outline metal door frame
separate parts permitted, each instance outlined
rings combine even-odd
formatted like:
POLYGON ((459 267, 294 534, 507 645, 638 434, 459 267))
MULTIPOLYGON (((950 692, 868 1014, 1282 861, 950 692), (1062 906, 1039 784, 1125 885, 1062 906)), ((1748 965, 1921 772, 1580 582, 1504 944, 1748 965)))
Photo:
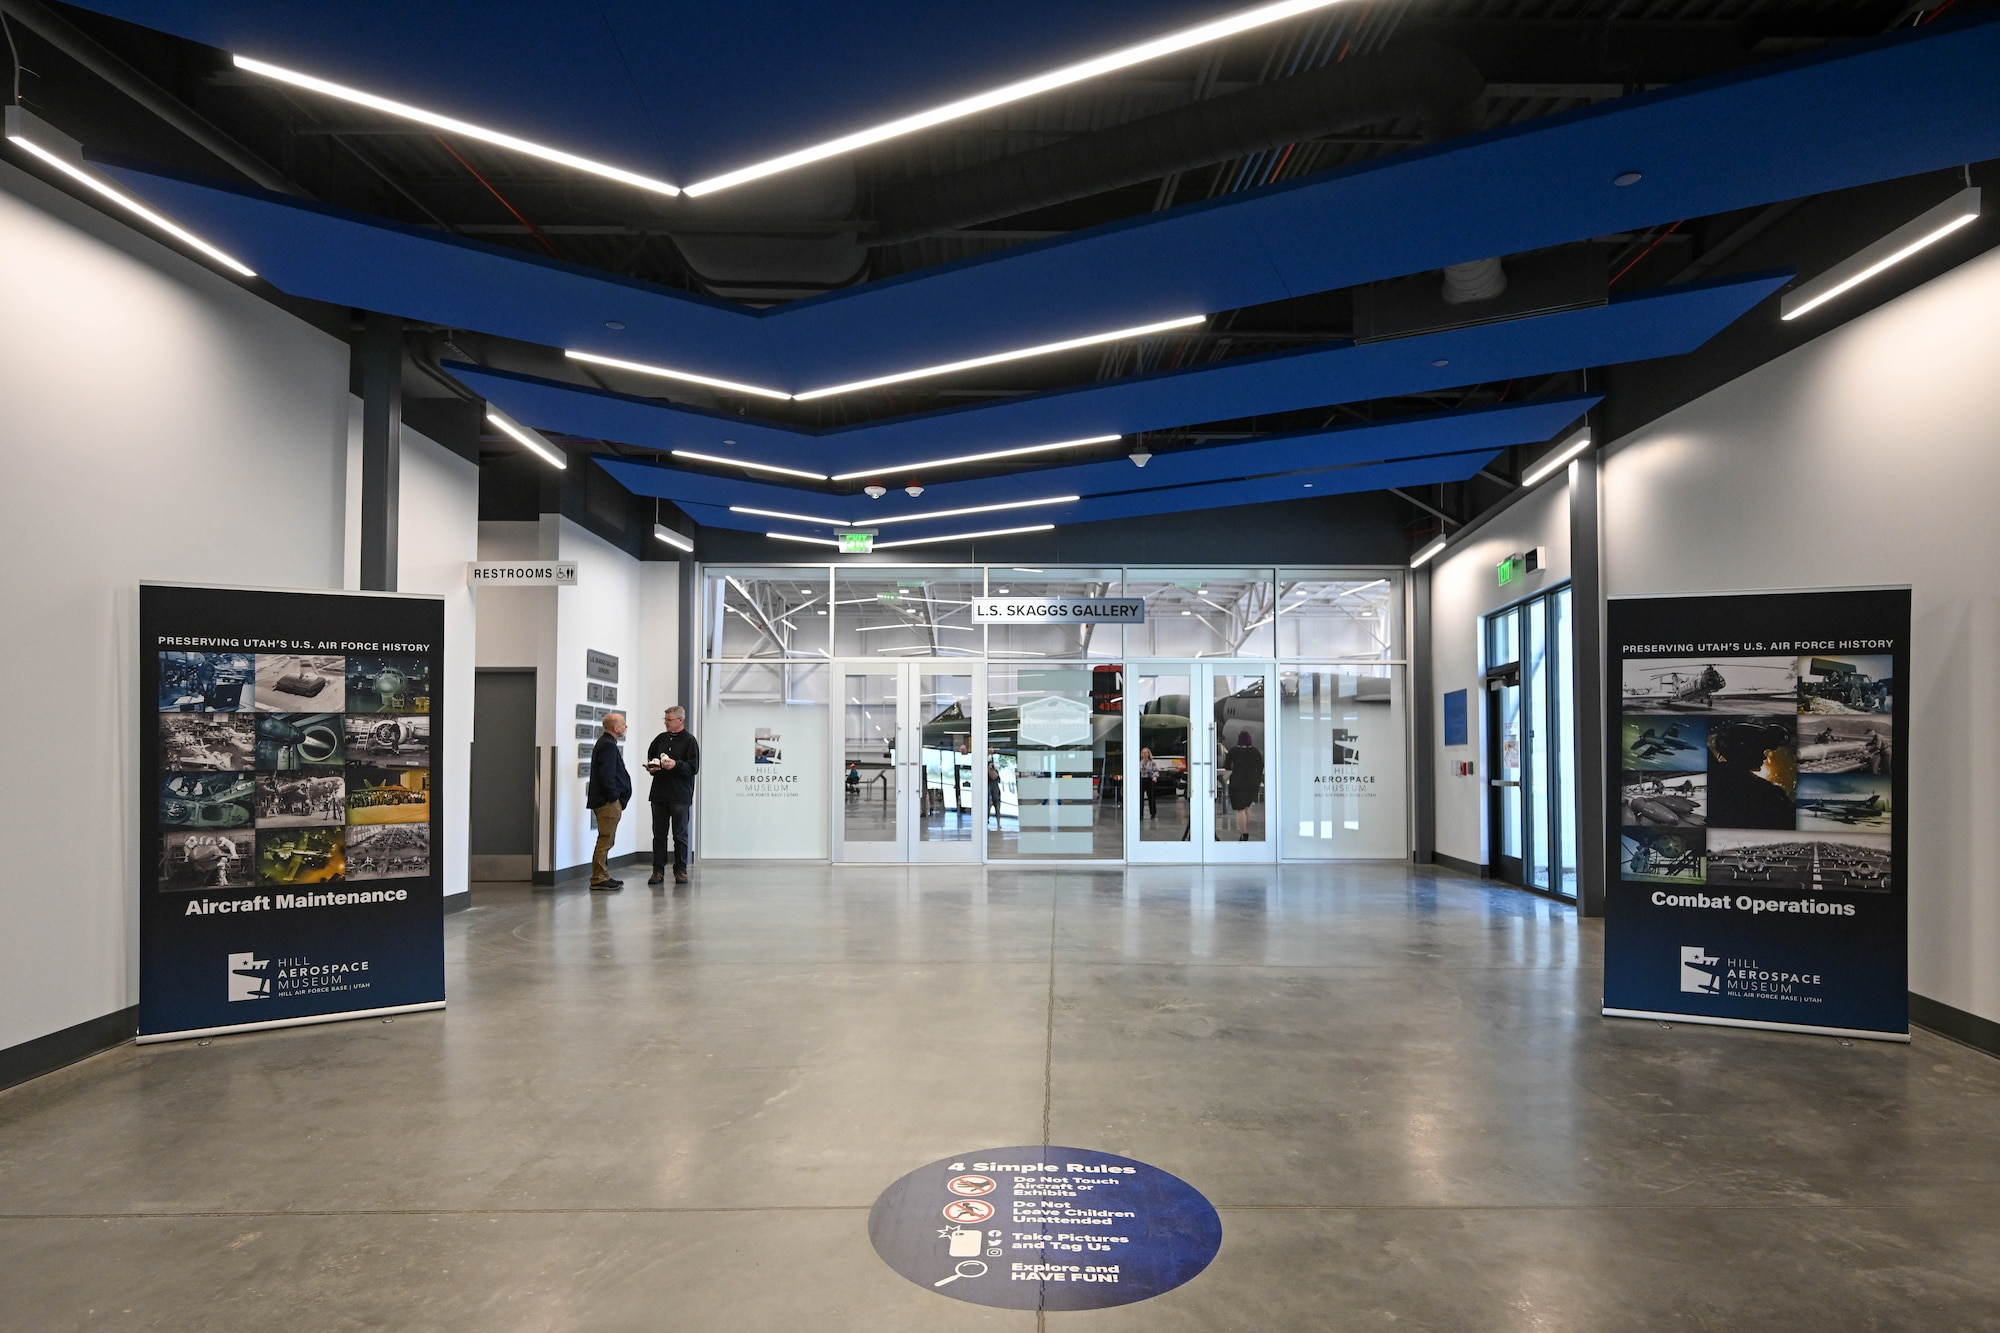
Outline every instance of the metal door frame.
POLYGON ((1124 807, 1125 859, 1128 864, 1258 864, 1278 861, 1279 758, 1278 683, 1280 664, 1271 659, 1142 659, 1125 661, 1124 756, 1124 807), (1203 707, 1203 719, 1189 718, 1187 794, 1189 805, 1189 831, 1184 841, 1139 841, 1139 710, 1131 705, 1136 680, 1142 674, 1187 676, 1191 713, 1198 699, 1203 707), (1216 734, 1213 713, 1215 675, 1262 675, 1265 686, 1264 735, 1264 836, 1260 843, 1225 842, 1216 838, 1213 809, 1218 796, 1215 779, 1216 734))
POLYGON ((829 847, 833 864, 979 864, 985 860, 986 789, 980 757, 984 754, 987 734, 983 658, 878 658, 832 658, 828 715, 830 776, 829 847), (921 839, 922 733, 925 720, 919 714, 920 680, 925 673, 963 675, 969 679, 968 709, 972 726, 970 746, 976 767, 971 796, 975 822, 974 836, 965 843, 929 842, 921 839), (894 675, 897 681, 896 735, 892 745, 897 837, 880 843, 845 842, 845 681, 849 675, 894 675))

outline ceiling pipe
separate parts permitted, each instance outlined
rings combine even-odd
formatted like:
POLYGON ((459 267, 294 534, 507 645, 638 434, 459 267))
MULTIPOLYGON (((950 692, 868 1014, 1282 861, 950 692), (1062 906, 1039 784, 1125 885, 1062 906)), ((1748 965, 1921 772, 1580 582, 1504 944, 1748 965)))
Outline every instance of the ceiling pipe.
POLYGON ((1469 108, 1485 93, 1485 79, 1464 53, 1440 44, 1417 41, 1060 142, 942 177, 882 187, 875 196, 879 234, 868 238, 871 244, 893 244, 1076 199, 1366 125, 1410 117, 1424 122, 1426 138, 1446 136, 1466 126, 1469 108))
POLYGON ((310 198, 306 192, 114 53, 37 0, 0 0, 0 12, 29 30, 254 183, 266 189, 296 197, 310 198))

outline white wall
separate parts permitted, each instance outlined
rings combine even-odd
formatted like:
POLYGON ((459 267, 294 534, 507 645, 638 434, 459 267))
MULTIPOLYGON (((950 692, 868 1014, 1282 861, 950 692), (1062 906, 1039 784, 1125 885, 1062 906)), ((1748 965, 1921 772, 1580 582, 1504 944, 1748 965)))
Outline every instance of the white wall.
POLYGON ((588 863, 596 837, 585 803, 587 782, 578 776, 575 706, 587 702, 586 650, 607 652, 620 658, 618 707, 636 722, 625 746, 627 769, 634 774, 634 800, 618 830, 613 856, 651 848, 649 817, 638 763, 652 732, 644 729, 649 715, 640 711, 639 689, 645 670, 642 654, 644 611, 642 563, 568 519, 545 515, 544 522, 556 526, 557 558, 578 563, 578 585, 555 590, 557 617, 553 671, 544 675, 542 694, 548 705, 541 713, 546 743, 558 745, 556 831, 557 867, 566 868, 588 863))
MULTIPOLYGON (((478 553, 478 467, 407 427, 402 436, 399 484, 398 591, 444 596, 445 713, 440 720, 445 742, 443 753, 434 756, 445 812, 440 867, 443 893, 448 897, 469 891, 469 831, 471 748, 473 739, 476 606, 465 567, 478 553)), ((358 413, 350 451, 358 458, 360 447, 358 413)))
POLYGON ((1 728, 12 760, 0 777, 0 1048, 14 1045, 136 1004, 138 736, 136 588, 141 579, 321 589, 341 586, 349 350, 227 280, 0 163, 0 447, 9 465, 0 516, 12 577, 0 591, 1 728))
POLYGON ((1549 480, 1473 533, 1462 545, 1432 563, 1433 697, 1427 702, 1433 713, 1436 790, 1436 851, 1474 865, 1486 864, 1487 781, 1484 724, 1482 616, 1566 581, 1571 571, 1567 477, 1549 480), (1442 695, 1460 689, 1467 691, 1468 744, 1444 746, 1442 695), (1499 561, 1537 546, 1546 547, 1548 566, 1501 586, 1496 575, 1499 561), (1456 764, 1470 759, 1475 766, 1472 776, 1456 775, 1456 764))
POLYGON ((1990 841, 2000 777, 2000 617, 1993 585, 2000 549, 1993 499, 2000 481, 2000 252, 1990 252, 1716 390, 1628 438, 1608 453, 1604 475, 1607 591, 1612 595, 1734 589, 1910 584, 1914 591, 1913 677, 1907 684, 1913 731, 1900 742, 1910 771, 1911 987, 1923 996, 2000 1021, 2000 863, 1990 841))

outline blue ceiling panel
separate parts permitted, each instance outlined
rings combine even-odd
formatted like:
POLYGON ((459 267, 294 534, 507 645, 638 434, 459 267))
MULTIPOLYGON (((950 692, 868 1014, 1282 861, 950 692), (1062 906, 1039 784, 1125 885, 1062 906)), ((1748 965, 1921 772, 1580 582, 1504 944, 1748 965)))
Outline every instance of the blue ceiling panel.
POLYGON ((1759 275, 1656 290, 1600 306, 1381 342, 1276 353, 855 426, 819 434, 461 365, 448 367, 467 386, 517 419, 538 428, 661 450, 691 449, 830 475, 963 453, 1110 434, 1124 434, 1450 388, 1627 361, 1683 354, 1699 346, 1783 285, 1784 275, 1759 275))
MULTIPOLYGON (((882 528, 877 542, 945 536, 1049 523, 1060 526, 1107 519, 1193 511, 1465 480, 1496 459, 1497 451, 1478 451, 1341 468, 1300 475, 1236 480, 1123 493, 1090 498, 1062 508, 972 515, 948 521, 882 528)), ((719 504, 688 503, 682 506, 700 525, 755 532, 784 532, 825 539, 825 530, 783 520, 734 513, 719 504)), ((921 547, 912 547, 913 558, 920 558, 921 547)))
POLYGON ((538 342, 583 344, 593 350, 793 391, 1170 317, 1226 310, 1479 259, 2000 157, 2000 10, 1839 46, 1810 57, 1640 95, 1358 165, 744 315, 741 326, 720 317, 715 303, 661 289, 648 301, 639 287, 526 255, 398 229, 302 206, 120 169, 127 184, 295 294, 538 342), (1638 183, 1620 189, 1613 176, 1637 170, 1638 183), (493 265, 478 263, 452 250, 493 254, 493 265), (486 291, 463 290, 472 273, 486 291))
POLYGON ((1429 414, 1164 454, 1141 470, 1124 458, 927 485, 921 497, 910 497, 894 486, 882 498, 809 492, 770 483, 602 455, 595 460, 634 494, 671 500, 682 507, 745 505, 821 519, 827 526, 896 519, 939 510, 1073 494, 1089 498, 1135 490, 1224 481, 1417 457, 1493 449, 1548 440, 1602 399, 1594 394, 1447 413, 1429 414))
POLYGON ((1251 0, 1012 0, 1006 5, 937 4, 934 0, 872 0, 866 5, 761 0, 724 4, 693 0, 610 0, 583 6, 485 0, 90 0, 88 8, 236 53, 257 57, 682 184, 1247 7, 1251 0))

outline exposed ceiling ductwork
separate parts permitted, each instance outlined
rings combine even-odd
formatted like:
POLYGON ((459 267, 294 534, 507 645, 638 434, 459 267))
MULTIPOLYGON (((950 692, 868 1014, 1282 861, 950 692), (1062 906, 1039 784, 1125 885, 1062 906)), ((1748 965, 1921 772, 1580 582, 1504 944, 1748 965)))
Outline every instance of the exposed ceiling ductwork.
POLYGON ((877 244, 892 244, 1013 215, 1358 127, 1406 118, 1422 121, 1425 138, 1443 137, 1468 127, 1470 115, 1485 91, 1485 80, 1470 59, 1452 47, 1422 42, 1407 44, 1050 145, 936 179, 890 186, 876 194, 877 244))

